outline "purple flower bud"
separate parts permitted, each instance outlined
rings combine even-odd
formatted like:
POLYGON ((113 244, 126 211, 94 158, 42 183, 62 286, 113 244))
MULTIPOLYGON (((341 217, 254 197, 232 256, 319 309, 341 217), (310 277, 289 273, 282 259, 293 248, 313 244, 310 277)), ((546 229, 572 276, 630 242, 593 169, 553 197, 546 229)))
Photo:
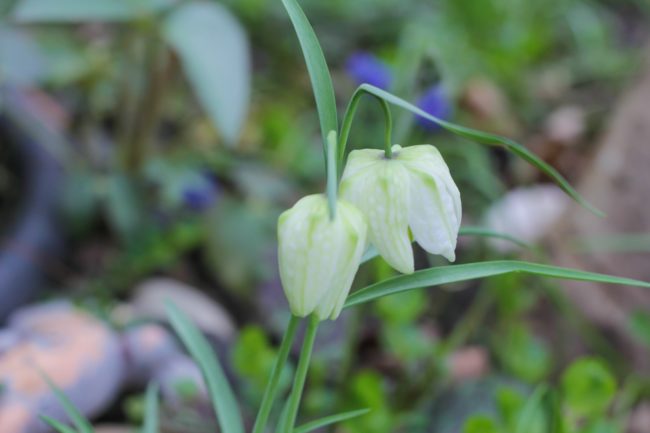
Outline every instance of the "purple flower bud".
POLYGON ((392 76, 390 68, 382 61, 373 54, 366 52, 357 52, 349 57, 346 63, 346 70, 349 76, 359 85, 366 83, 382 89, 387 89, 391 86, 392 76))
MULTIPOLYGON (((417 102, 417 106, 422 110, 435 117, 444 120, 448 120, 452 113, 452 107, 444 89, 440 85, 436 85, 429 88, 425 93, 421 95, 417 102)), ((431 131, 438 130, 439 126, 433 122, 421 116, 416 116, 416 123, 426 130, 431 131)))
POLYGON ((183 203, 191 210, 197 212, 203 212, 214 204, 218 195, 218 185, 215 177, 210 173, 205 172, 201 177, 201 181, 187 186, 182 192, 183 203))

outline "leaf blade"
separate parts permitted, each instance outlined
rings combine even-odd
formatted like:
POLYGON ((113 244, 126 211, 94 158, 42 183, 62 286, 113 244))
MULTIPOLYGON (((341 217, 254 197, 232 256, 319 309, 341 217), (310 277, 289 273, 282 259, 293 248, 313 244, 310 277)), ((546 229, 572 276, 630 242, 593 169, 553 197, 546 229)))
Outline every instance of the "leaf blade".
POLYGON ((72 428, 51 417, 44 415, 40 415, 40 419, 49 426, 56 430, 57 432, 62 433, 77 433, 72 428))
POLYGON ((449 122, 438 118, 429 114, 408 102, 388 92, 368 84, 362 84, 359 89, 385 100, 390 103, 420 116, 459 136, 487 145, 502 147, 539 169, 552 179, 561 189, 575 201, 594 214, 601 217, 605 215, 592 205, 576 191, 560 173, 553 167, 538 157, 520 144, 510 139, 493 134, 486 133, 449 122))
POLYGON ((172 12, 163 22, 163 36, 179 55, 184 70, 199 102, 226 141, 232 145, 237 141, 247 116, 250 98, 251 76, 251 64, 250 43, 243 27, 227 8, 215 2, 198 1, 185 4, 172 12))
POLYGON ((159 411, 158 394, 159 390, 157 384, 151 384, 147 387, 145 403, 145 413, 143 429, 143 433, 159 433, 159 411))
POLYGON ((314 430, 344 421, 364 415, 370 412, 370 409, 360 409, 352 411, 345 412, 329 416, 312 421, 302 425, 294 429, 294 433, 308 433, 314 430))
POLYGON ((212 402, 221 430, 230 433, 244 433, 243 424, 239 407, 236 401, 234 393, 227 380, 219 362, 206 339, 180 310, 171 303, 167 303, 166 308, 172 326, 188 350, 194 360, 198 363, 210 392, 212 402))
POLYGON ((313 28, 296 0, 281 0, 292 22, 300 43, 310 77, 320 122, 323 145, 326 146, 328 131, 338 131, 338 122, 334 90, 328 67, 321 47, 313 28))
POLYGON ((42 377, 54 394, 56 398, 63 407, 63 409, 77 429, 82 433, 93 433, 93 428, 89 421, 83 416, 68 397, 64 393, 45 373, 41 372, 42 377))
POLYGON ((554 266, 518 261, 491 261, 458 265, 443 266, 421 270, 409 275, 402 275, 368 286, 353 293, 349 296, 345 304, 346 308, 363 303, 372 301, 381 297, 404 291, 433 286, 512 273, 522 273, 553 278, 581 281, 587 281, 636 286, 650 288, 650 283, 632 279, 588 272, 554 266))

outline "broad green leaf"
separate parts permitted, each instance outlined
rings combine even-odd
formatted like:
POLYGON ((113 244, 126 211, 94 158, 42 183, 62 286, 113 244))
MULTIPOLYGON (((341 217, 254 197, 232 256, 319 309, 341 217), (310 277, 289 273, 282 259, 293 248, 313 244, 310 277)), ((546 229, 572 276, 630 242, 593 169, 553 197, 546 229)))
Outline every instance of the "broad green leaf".
POLYGON ((307 433, 318 429, 324 427, 331 425, 354 418, 364 415, 370 412, 370 409, 360 409, 358 410, 350 411, 325 417, 317 420, 312 421, 294 429, 294 433, 307 433))
POLYGON ((150 15, 164 10, 175 4, 177 0, 20 0, 13 10, 13 18, 17 21, 23 23, 45 22, 72 23, 94 21, 128 21, 142 16, 150 15))
POLYGON ((61 433, 77 433, 73 429, 57 420, 48 416, 42 415, 41 414, 40 419, 58 432, 61 433))
POLYGON ((66 395, 54 383, 45 373, 40 373, 45 381, 54 394, 56 399, 62 406, 65 412, 80 433, 93 433, 93 428, 89 421, 82 415, 66 395))
POLYGON ((338 131, 338 123, 335 96, 330 74, 327 64, 317 37, 307 18, 296 0, 282 0, 292 22, 300 43, 307 66, 317 107, 324 147, 327 142, 327 136, 330 131, 338 131))
POLYGON ((143 433, 159 433, 159 414, 158 391, 158 386, 155 384, 150 384, 147 388, 143 433))
POLYGON ((617 388, 615 379, 603 362, 595 358, 583 358, 572 363, 562 376, 562 388, 566 405, 578 416, 597 416, 606 412, 607 408, 614 397, 617 388))
POLYGON ((547 265, 518 261, 509 261, 490 261, 458 265, 436 267, 417 271, 409 275, 401 275, 369 286, 353 293, 348 297, 345 306, 349 307, 359 304, 372 301, 381 297, 409 290, 482 278, 511 273, 522 273, 553 278, 636 286, 650 288, 650 283, 637 280, 547 265))
POLYGON ((368 84, 363 84, 358 89, 378 97, 392 104, 400 107, 429 120, 435 123, 441 127, 457 135, 486 145, 503 147, 539 169, 554 180, 562 190, 564 190, 571 198, 593 213, 599 216, 603 216, 603 214, 584 199, 555 168, 545 162, 518 143, 510 139, 495 135, 479 131, 452 123, 433 116, 425 112, 419 108, 396 96, 383 90, 368 84))
POLYGON ((244 429, 240 411, 233 391, 229 384, 221 366, 212 349, 205 338, 182 312, 171 303, 167 303, 167 310, 172 326, 188 350, 192 357, 199 365, 210 393, 211 399, 221 430, 228 433, 243 433, 244 429))
POLYGON ((472 416, 465 421, 462 432, 465 433, 499 433, 500 430, 496 421, 491 417, 487 415, 479 414, 472 416))
POLYGON ((175 10, 164 22, 164 37, 179 55, 185 72, 197 98, 225 140, 232 145, 237 141, 247 115, 250 97, 251 77, 251 59, 249 42, 244 29, 228 9, 216 2, 200 1, 187 3, 175 10))

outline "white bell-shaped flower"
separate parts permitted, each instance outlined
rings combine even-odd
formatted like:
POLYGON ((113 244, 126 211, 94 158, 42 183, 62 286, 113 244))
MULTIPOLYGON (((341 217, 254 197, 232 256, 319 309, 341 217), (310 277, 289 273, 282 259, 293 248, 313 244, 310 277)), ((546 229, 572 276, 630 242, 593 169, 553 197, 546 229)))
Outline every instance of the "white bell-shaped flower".
POLYGON ((313 313, 321 320, 337 318, 341 311, 360 263, 361 257, 367 245, 367 225, 363 213, 345 200, 338 200, 335 218, 330 218, 327 199, 322 193, 304 197, 280 216, 278 224, 279 256, 280 275, 284 291, 293 314, 302 318, 313 313))
POLYGON ((369 149, 355 150, 350 153, 342 178, 340 191, 342 197, 356 206, 368 217, 368 238, 385 260, 398 271, 408 274, 414 272, 414 263, 410 232, 419 245, 429 253, 442 255, 450 261, 455 261, 455 251, 462 211, 459 191, 450 174, 448 167, 437 149, 430 145, 417 145, 404 148, 396 144, 392 149, 392 158, 387 159, 383 150, 369 149))

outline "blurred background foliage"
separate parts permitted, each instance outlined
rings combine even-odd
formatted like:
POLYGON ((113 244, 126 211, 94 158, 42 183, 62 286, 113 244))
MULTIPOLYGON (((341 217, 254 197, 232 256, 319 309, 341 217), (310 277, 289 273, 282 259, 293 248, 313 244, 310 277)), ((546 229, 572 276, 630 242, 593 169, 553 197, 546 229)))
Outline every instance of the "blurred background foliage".
MULTIPOLYGON (((65 252, 53 258, 55 271, 46 273, 44 297, 65 294, 110 320, 114 307, 128 299, 135 284, 152 275, 166 275, 197 285, 228 309, 241 329, 229 353, 239 390, 253 409, 260 399, 286 312, 276 271, 275 232, 276 216, 301 196, 324 188, 324 170, 311 88, 297 42, 280 1, 265 0, 19 0, 2 2, 0 26, 0 106, 3 122, 17 124, 53 158, 64 174, 54 176, 56 231, 65 241, 65 252)), ((414 292, 381 300, 371 307, 346 314, 320 342, 306 397, 306 416, 368 407, 372 413, 344 423, 337 431, 507 433, 546 432, 610 433, 624 431, 629 414, 650 396, 650 384, 585 319, 578 316, 554 284, 516 275, 434 292, 414 292), (571 362, 579 354, 564 328, 578 335, 588 357, 571 362)), ((375 82, 440 117, 518 139, 576 182, 611 112, 614 101, 639 68, 650 8, 644 0, 303 0, 301 4, 314 26, 331 67, 338 101, 341 108, 358 84, 375 82)), ((512 187, 540 183, 544 178, 498 149, 489 149, 450 136, 403 112, 395 112, 394 141, 401 144, 434 143, 442 152, 463 195, 465 225, 483 225, 485 213, 512 187)), ((36 173, 20 169, 18 144, 0 130, 0 233, 10 236, 36 173)), ((383 126, 379 110, 369 104, 363 107, 351 135, 351 148, 382 147, 383 126)), ((545 250, 501 249, 484 240, 462 237, 459 261, 521 256, 545 257, 545 250)), ((393 275, 385 263, 377 258, 362 268, 358 280, 367 282, 393 275)), ((630 330, 648 347, 650 316, 641 310, 630 320, 630 330)), ((419 251, 418 263, 443 264, 419 251)))

